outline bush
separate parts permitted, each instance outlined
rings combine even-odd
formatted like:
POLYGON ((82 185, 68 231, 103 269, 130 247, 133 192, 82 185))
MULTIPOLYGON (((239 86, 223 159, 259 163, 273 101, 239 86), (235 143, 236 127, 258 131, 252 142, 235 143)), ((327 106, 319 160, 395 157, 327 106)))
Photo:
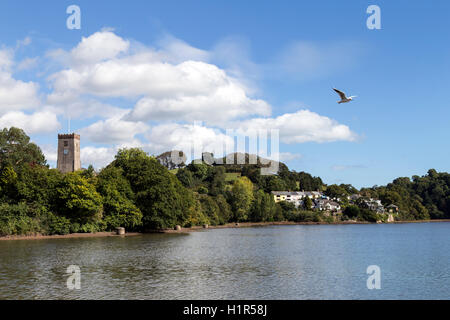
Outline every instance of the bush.
MULTIPOLYGON (((50 235, 58 234, 61 235, 69 234, 71 231, 71 224, 70 220, 65 217, 59 216, 56 215, 50 212, 47 215, 46 223, 47 225, 47 233, 50 235)), ((75 231, 73 232, 79 232, 77 231, 79 230, 75 231)))
POLYGON ((94 185, 90 183, 87 179, 82 177, 78 172, 66 174, 60 183, 57 188, 57 207, 54 208, 63 216, 68 218, 72 221, 82 224, 98 222, 102 216, 102 197, 97 192, 94 185))
POLYGON ((207 188, 203 186, 202 186, 198 188, 198 193, 201 194, 208 194, 208 192, 209 192, 207 188))
POLYGON ((349 218, 350 219, 352 219, 358 217, 360 213, 360 209, 359 207, 354 205, 350 205, 344 209, 343 214, 349 218))
POLYGON ((360 209, 360 213, 358 216, 359 219, 364 221, 373 222, 377 222, 378 220, 378 216, 375 212, 368 209, 360 209))
POLYGON ((204 216, 207 217, 208 221, 207 224, 214 225, 218 225, 220 222, 219 214, 219 210, 220 210, 217 204, 212 197, 209 196, 205 194, 206 195, 198 195, 198 199, 200 203, 200 207, 204 216))
POLYGON ((14 204, 10 204, 4 203, 0 205, 0 235, 18 235, 22 234, 25 235, 33 233, 37 233, 41 232, 41 228, 38 219, 28 216, 29 210, 28 206, 24 203, 14 204))

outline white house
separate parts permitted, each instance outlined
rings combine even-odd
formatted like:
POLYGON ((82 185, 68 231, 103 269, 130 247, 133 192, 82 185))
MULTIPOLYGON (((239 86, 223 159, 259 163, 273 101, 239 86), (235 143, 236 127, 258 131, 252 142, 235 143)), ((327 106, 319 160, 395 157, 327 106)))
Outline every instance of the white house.
POLYGON ((341 206, 337 202, 326 199, 315 200, 315 209, 322 211, 329 211, 336 212, 341 210, 341 206))

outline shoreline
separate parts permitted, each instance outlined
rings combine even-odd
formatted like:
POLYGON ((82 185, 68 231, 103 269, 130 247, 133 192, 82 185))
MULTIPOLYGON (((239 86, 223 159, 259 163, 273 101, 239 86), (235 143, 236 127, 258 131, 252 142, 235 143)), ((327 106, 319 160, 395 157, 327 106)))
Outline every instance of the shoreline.
MULTIPOLYGON (((42 235, 38 234, 28 235, 18 235, 0 236, 0 241, 17 240, 34 240, 57 239, 82 238, 122 237, 125 237, 159 233, 164 234, 179 234, 210 230, 211 229, 243 228, 274 226, 305 225, 333 225, 378 224, 364 221, 344 221, 332 223, 322 222, 298 222, 282 221, 280 222, 253 222, 231 223, 221 225, 204 227, 200 226, 187 227, 180 230, 169 229, 151 230, 147 232, 128 232, 124 235, 117 235, 116 232, 79 233, 75 233, 63 235, 42 235)), ((397 221, 381 224, 393 224, 416 223, 445 222, 450 222, 450 219, 438 219, 434 220, 423 220, 401 221, 397 221)))
POLYGON ((25 235, 16 235, 0 236, 0 241, 17 240, 36 240, 57 239, 80 238, 92 238, 115 237, 120 237, 135 236, 143 234, 139 232, 130 232, 123 235, 118 235, 114 232, 107 232, 85 233, 74 233, 62 235, 43 235, 39 234, 25 235))
POLYGON ((242 222, 237 225, 234 223, 230 223, 222 225, 212 226, 208 226, 206 229, 202 226, 185 227, 180 230, 167 229, 157 230, 151 230, 145 233, 187 233, 201 231, 206 231, 210 229, 242 228, 260 227, 271 226, 279 226, 302 225, 359 225, 382 224, 393 224, 416 223, 443 222, 450 222, 450 219, 436 219, 434 220, 425 220, 397 221, 385 223, 376 223, 364 221, 343 221, 331 223, 325 222, 294 222, 290 221, 270 222, 242 222))

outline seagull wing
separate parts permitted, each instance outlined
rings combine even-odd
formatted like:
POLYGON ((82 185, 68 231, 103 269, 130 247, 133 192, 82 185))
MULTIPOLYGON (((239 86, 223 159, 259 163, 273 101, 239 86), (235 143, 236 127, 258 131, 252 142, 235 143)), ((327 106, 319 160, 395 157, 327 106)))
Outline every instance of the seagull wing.
POLYGON ((345 93, 337 89, 333 88, 333 90, 339 94, 340 98, 344 100, 345 99, 347 99, 345 93))

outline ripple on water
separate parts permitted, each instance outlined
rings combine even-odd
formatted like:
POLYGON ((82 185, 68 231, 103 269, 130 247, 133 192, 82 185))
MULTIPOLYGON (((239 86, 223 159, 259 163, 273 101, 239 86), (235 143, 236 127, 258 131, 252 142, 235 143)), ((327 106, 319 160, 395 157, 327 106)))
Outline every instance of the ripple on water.
POLYGON ((119 238, 112 237, 101 238, 59 239, 32 241, 0 241, 0 299, 446 299, 450 298, 450 242, 449 237, 450 223, 424 224, 312 226, 274 226, 262 228, 228 229, 219 229, 193 233, 188 235, 164 234, 119 238), (373 264, 379 265, 382 273, 382 290, 368 290, 366 286, 366 267, 373 264), (66 268, 73 264, 81 267, 81 290, 68 290, 66 268))

